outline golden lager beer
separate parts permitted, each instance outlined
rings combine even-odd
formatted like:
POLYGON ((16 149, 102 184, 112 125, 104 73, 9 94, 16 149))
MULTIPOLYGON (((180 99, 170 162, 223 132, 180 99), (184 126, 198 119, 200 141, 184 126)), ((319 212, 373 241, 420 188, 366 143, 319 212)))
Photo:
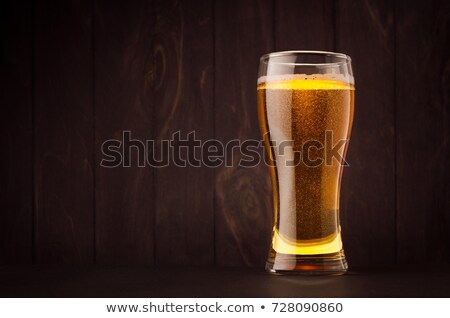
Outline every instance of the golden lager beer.
POLYGON ((321 273, 336 274, 345 272, 347 268, 341 238, 339 216, 339 199, 342 171, 353 119, 354 95, 354 85, 344 77, 332 74, 297 74, 266 76, 260 77, 257 85, 259 121, 268 157, 273 186, 274 206, 274 223, 271 248, 266 268, 272 272, 321 273))

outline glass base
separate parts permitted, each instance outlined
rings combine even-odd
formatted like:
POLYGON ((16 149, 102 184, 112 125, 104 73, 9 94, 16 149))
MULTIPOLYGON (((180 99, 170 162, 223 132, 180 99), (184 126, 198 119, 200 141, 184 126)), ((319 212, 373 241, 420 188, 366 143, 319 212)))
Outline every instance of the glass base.
POLYGON ((266 270, 270 273, 275 274, 298 275, 341 275, 346 273, 348 269, 348 265, 343 250, 336 253, 313 255, 294 255, 278 253, 272 250, 266 264, 266 270))

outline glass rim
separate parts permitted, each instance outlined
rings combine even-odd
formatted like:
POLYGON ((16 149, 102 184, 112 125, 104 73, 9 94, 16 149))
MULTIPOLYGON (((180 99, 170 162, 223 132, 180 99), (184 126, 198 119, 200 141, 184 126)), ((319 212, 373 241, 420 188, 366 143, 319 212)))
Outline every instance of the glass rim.
POLYGON ((334 52, 328 51, 302 50, 291 50, 287 51, 280 51, 268 53, 260 57, 260 62, 268 63, 269 59, 275 57, 290 56, 313 55, 324 56, 337 58, 338 59, 342 59, 342 61, 333 62, 317 63, 312 63, 290 62, 279 62, 273 61, 274 64, 290 65, 307 66, 323 66, 340 65, 351 64, 351 57, 343 53, 334 52))

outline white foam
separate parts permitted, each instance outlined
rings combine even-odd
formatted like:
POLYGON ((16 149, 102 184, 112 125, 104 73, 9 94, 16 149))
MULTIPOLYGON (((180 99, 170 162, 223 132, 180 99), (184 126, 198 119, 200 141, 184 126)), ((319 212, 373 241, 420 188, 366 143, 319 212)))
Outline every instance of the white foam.
POLYGON ((341 74, 333 72, 334 73, 318 74, 309 74, 311 75, 303 74, 296 74, 274 75, 262 76, 258 78, 257 83, 258 85, 264 83, 272 82, 276 82, 290 80, 323 80, 338 81, 354 85, 354 80, 353 76, 341 74))

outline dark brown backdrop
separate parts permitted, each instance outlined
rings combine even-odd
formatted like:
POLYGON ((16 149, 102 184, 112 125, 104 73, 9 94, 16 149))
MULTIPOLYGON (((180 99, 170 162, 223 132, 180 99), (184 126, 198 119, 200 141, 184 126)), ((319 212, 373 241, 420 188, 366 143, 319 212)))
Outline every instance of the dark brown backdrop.
POLYGON ((266 167, 246 168, 124 168, 108 169, 100 167, 101 145, 106 139, 121 138, 123 130, 131 130, 134 138, 162 140, 178 130, 186 133, 193 130, 200 139, 215 138, 223 141, 259 137, 256 107, 256 76, 260 56, 271 51, 298 49, 329 50, 347 53, 352 57, 357 89, 354 128, 348 156, 351 167, 345 170, 342 189, 341 216, 345 247, 351 266, 367 266, 450 261, 450 235, 449 102, 450 80, 449 1, 353 1, 349 0, 173 1, 156 0, 120 1, 8 1, 1 3, 1 133, 2 138, 0 206, 0 264, 33 263, 186 265, 264 266, 271 228, 271 190, 266 167))

